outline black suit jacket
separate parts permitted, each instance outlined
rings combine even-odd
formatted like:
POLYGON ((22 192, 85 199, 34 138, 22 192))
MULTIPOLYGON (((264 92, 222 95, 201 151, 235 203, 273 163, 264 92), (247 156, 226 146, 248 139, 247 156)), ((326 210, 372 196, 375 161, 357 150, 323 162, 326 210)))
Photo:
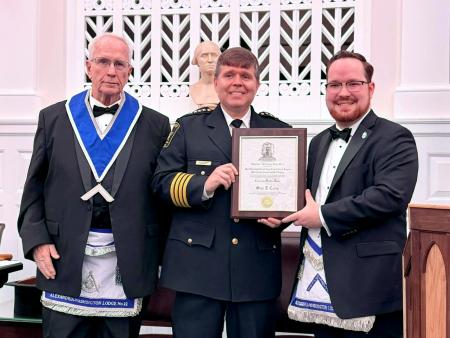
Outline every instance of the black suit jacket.
MULTIPOLYGON (((253 220, 234 220, 230 218, 231 189, 227 191, 222 187, 218 188, 210 200, 202 201, 202 196, 205 180, 217 166, 231 162, 231 137, 228 127, 219 104, 214 111, 191 114, 178 119, 179 128, 163 149, 160 156, 154 179, 154 190, 169 204, 174 205, 171 195, 171 185, 179 173, 194 174, 185 188, 180 184, 180 195, 185 194, 189 207, 174 207, 172 222, 163 262, 161 279, 164 286, 180 291, 228 301, 251 301, 273 299, 279 295, 281 284, 280 229, 272 229, 253 220), (233 237, 238 240, 237 245, 232 244, 233 237), (205 161, 209 161, 211 165, 203 165, 205 161)), ((285 128, 290 126, 276 119, 259 115, 252 110, 250 124, 251 128, 285 128)))
MULTIPOLYGON (((53 243, 61 256, 60 260, 54 260, 56 279, 47 281, 38 270, 37 275, 37 285, 40 289, 70 296, 79 296, 81 288, 81 272, 85 248, 92 217, 92 199, 83 202, 80 197, 93 186, 89 166, 76 139, 65 108, 65 102, 59 102, 40 111, 31 161, 24 189, 18 222, 19 233, 22 238, 25 257, 31 259, 34 247, 41 244, 53 243)), ((151 293, 154 289, 157 276, 158 256, 161 244, 161 220, 163 215, 156 214, 157 206, 150 187, 151 181, 156 165, 157 157, 170 129, 168 118, 144 106, 142 112, 125 145, 116 160, 111 194, 115 200, 109 204, 110 215, 119 267, 125 292, 128 297, 140 297, 151 293)))
MULTIPOLYGON (((351 140, 339 164, 324 205, 321 210, 325 221, 331 232, 331 238, 323 228, 321 234, 325 273, 332 304, 339 318, 350 318, 392 312, 402 309, 402 288, 401 263, 402 251, 406 238, 406 210, 413 193, 417 177, 418 163, 415 141, 409 130, 393 122, 378 117, 371 110, 362 121, 351 140)), ((307 176, 307 185, 314 197, 317 190, 322 168, 331 140, 330 133, 326 130, 312 139, 309 149, 307 176)), ((307 229, 302 229, 301 247, 303 247, 307 233, 307 229)))

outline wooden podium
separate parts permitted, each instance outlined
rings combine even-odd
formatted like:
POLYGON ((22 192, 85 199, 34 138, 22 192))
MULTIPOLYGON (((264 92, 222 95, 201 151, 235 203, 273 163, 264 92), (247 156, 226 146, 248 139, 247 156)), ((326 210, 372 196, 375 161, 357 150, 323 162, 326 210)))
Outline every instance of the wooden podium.
POLYGON ((428 205, 410 204, 409 209, 410 233, 404 251, 403 258, 404 280, 405 338, 443 338, 450 337, 450 206, 436 205, 428 205))

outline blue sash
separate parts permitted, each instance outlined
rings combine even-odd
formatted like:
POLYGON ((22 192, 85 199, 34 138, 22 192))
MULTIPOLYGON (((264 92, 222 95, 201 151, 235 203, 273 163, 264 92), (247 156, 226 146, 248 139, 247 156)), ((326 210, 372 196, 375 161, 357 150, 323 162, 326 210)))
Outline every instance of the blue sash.
POLYGON ((126 142, 130 134, 142 111, 142 105, 133 97, 126 92, 123 101, 116 114, 114 122, 109 130, 103 137, 98 133, 88 100, 89 98, 89 92, 87 90, 75 95, 67 101, 66 106, 67 113, 78 141, 89 164, 93 174, 97 182, 101 182, 112 165, 126 142))

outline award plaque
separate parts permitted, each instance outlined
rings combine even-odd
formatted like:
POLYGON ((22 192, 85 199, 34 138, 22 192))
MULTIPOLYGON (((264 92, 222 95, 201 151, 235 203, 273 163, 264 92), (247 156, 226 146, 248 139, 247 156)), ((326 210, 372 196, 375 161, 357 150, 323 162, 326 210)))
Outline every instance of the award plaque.
POLYGON ((306 176, 306 152, 307 134, 305 128, 234 128, 232 139, 232 162, 238 171, 238 175, 235 182, 232 186, 232 195, 231 218, 253 218, 284 217, 303 208, 305 201, 304 197, 306 176))

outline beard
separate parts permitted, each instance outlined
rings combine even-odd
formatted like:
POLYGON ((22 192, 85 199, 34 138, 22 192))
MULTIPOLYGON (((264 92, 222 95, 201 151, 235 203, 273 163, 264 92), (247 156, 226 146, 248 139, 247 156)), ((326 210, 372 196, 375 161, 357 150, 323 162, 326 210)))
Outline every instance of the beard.
POLYGON ((336 102, 332 102, 328 107, 331 115, 335 121, 341 124, 345 124, 349 125, 361 118, 368 110, 370 106, 361 106, 357 100, 345 100, 347 101, 336 102))

